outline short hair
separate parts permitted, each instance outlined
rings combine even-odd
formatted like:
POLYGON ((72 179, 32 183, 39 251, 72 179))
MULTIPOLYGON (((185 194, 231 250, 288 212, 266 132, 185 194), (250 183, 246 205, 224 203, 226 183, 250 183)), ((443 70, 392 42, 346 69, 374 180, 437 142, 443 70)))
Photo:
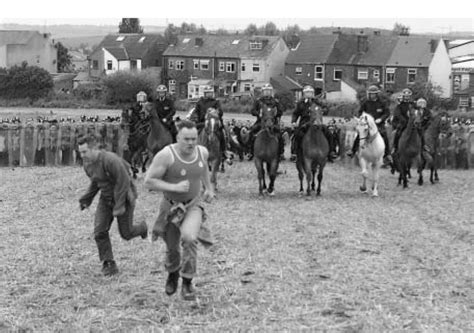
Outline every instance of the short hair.
POLYGON ((86 133, 81 135, 80 135, 77 140, 77 144, 80 145, 86 144, 87 143, 89 147, 98 147, 99 139, 94 133, 86 133))
POLYGON ((196 123, 193 121, 185 119, 184 119, 180 121, 176 124, 176 126, 178 133, 181 129, 186 128, 190 129, 194 128, 198 128, 196 127, 196 123))

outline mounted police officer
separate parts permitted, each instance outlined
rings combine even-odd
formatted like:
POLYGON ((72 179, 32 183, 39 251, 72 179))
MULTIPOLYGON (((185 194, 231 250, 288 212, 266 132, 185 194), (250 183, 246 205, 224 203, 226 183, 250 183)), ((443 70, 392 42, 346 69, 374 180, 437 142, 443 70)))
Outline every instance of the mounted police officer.
POLYGON ((163 123, 167 127, 171 134, 174 142, 176 142, 176 136, 177 132, 175 124, 173 118, 176 113, 173 100, 167 95, 167 89, 165 85, 159 85, 156 90, 158 96, 154 102, 154 110, 159 118, 163 123))
POLYGON ((219 137, 221 147, 223 147, 222 150, 224 160, 229 164, 231 164, 231 160, 227 156, 226 152, 227 148, 227 141, 224 124, 223 117, 223 112, 219 101, 215 99, 214 95, 214 91, 213 87, 208 85, 204 87, 203 92, 204 95, 198 101, 195 107, 189 115, 189 119, 195 122, 199 132, 203 129, 205 125, 206 115, 208 109, 212 108, 217 110, 219 115, 220 125, 221 131, 219 137))
MULTIPOLYGON (((313 108, 322 109, 323 107, 322 103, 315 97, 315 89, 311 86, 308 85, 303 88, 303 97, 297 104, 292 116, 291 124, 294 129, 296 127, 293 144, 292 154, 296 155, 301 147, 301 143, 304 136, 311 124, 311 112, 313 108), (299 123, 297 124, 298 119, 299 119, 299 123)), ((327 127, 323 125, 322 130, 328 141, 329 144, 334 141, 331 136, 331 134, 327 127)), ((333 162, 334 157, 333 154, 332 144, 330 144, 328 159, 329 162, 333 162)), ((292 156, 292 160, 296 157, 292 156)))
MULTIPOLYGON (((367 98, 361 105, 358 115, 360 117, 362 114, 364 112, 371 115, 374 119, 377 126, 378 130, 382 137, 384 141, 385 145, 384 162, 384 166, 385 166, 393 162, 390 153, 389 142, 387 134, 385 127, 385 122, 390 116, 390 112, 387 103, 381 100, 380 95, 380 90, 376 85, 371 85, 367 90, 367 98)), ((354 142, 354 144, 351 152, 348 153, 348 156, 353 157, 359 148, 359 136, 357 136, 354 142)))
POLYGON ((401 134, 407 125, 408 123, 408 113, 410 109, 415 108, 415 106, 412 100, 412 91, 408 88, 403 89, 401 94, 402 98, 401 102, 395 107, 392 123, 393 129, 395 130, 393 146, 392 151, 392 155, 398 151, 398 144, 401 134))
POLYGON ((249 160, 253 159, 253 153, 255 137, 262 127, 261 124, 262 119, 261 114, 262 108, 265 106, 272 108, 276 108, 277 113, 274 122, 274 130, 278 132, 279 148, 280 160, 284 160, 284 142, 280 130, 279 126, 281 117, 283 113, 283 107, 279 101, 273 95, 273 86, 267 83, 262 88, 262 96, 256 100, 250 113, 257 118, 249 133, 249 145, 250 155, 249 160))

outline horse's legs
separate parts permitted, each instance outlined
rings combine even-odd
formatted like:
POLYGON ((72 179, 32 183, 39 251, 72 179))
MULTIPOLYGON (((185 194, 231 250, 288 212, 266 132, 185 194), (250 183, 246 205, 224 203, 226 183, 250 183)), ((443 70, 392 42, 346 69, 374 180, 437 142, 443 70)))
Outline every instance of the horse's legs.
POLYGON ((360 191, 364 192, 362 193, 367 193, 366 181, 367 181, 368 174, 367 165, 366 161, 362 158, 359 158, 359 163, 362 169, 361 173, 363 180, 363 182, 361 186, 360 187, 360 191))
POLYGON ((278 158, 273 160, 272 159, 271 163, 267 163, 267 169, 269 176, 270 180, 268 193, 273 196, 274 194, 274 185, 278 169, 278 165, 279 163, 278 158))
POLYGON ((304 172, 302 162, 303 164, 303 162, 297 159, 296 164, 297 169, 298 173, 298 175, 300 183, 300 188, 299 192, 302 193, 303 193, 304 189, 303 190, 303 186, 304 172))
POLYGON ((307 196, 310 196, 311 194, 311 189, 315 190, 314 189, 314 174, 312 168, 312 162, 310 159, 306 158, 304 158, 304 162, 303 160, 306 177, 307 186, 306 191, 307 196))
POLYGON ((254 161, 255 167, 256 165, 258 179, 259 185, 259 195, 263 195, 264 188, 265 190, 266 188, 265 181, 264 177, 265 175, 263 167, 263 160, 262 162, 259 158, 255 158, 254 161))
MULTIPOLYGON (((319 196, 320 196, 321 192, 321 185, 323 177, 323 174, 324 164, 320 165, 319 164, 319 169, 317 179, 318 177, 318 186, 316 191, 316 195, 319 196)), ((313 174, 314 176, 314 173, 313 174)), ((314 183, 314 180, 313 181, 314 183)))
POLYGON ((212 186, 213 184, 214 191, 217 191, 217 174, 219 167, 219 159, 215 160, 209 165, 213 165, 211 167, 211 179, 210 179, 212 186))
POLYGON ((373 190, 372 195, 376 197, 377 195, 378 197, 378 183, 380 166, 382 166, 378 163, 374 163, 372 166, 373 181, 372 192, 373 190))

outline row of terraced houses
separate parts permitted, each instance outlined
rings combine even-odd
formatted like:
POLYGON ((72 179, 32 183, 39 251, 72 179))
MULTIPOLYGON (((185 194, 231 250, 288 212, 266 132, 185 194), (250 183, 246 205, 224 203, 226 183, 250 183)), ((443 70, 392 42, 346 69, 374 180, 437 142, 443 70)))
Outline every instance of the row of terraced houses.
MULTIPOLYGON (((168 46, 161 34, 112 34, 107 36, 88 58, 89 64, 87 73, 81 73, 76 79, 77 85, 83 80, 113 73, 120 70, 141 70, 145 68, 156 70, 162 81, 177 98, 196 98, 201 96, 204 85, 214 86, 218 96, 240 96, 254 93, 264 84, 270 82, 277 92, 292 92, 297 99, 301 94, 302 86, 310 84, 320 91, 324 91, 328 100, 355 100, 357 89, 375 83, 388 92, 397 92, 418 81, 424 82, 429 81, 442 88, 442 97, 455 97, 459 102, 459 106, 468 109, 474 109, 474 40, 462 40, 450 41, 417 36, 388 36, 375 32, 369 35, 362 31, 358 34, 344 34, 339 30, 330 35, 317 34, 294 37, 289 48, 280 36, 211 35, 180 35, 168 46)), ((52 47, 43 40, 50 38, 46 34, 2 31, 0 35, 0 63, 6 66, 21 62, 23 56, 40 65, 51 66, 57 59, 45 60, 52 47), (16 52, 17 48, 22 48, 23 52, 16 52), (48 52, 40 51, 45 46, 48 52)))

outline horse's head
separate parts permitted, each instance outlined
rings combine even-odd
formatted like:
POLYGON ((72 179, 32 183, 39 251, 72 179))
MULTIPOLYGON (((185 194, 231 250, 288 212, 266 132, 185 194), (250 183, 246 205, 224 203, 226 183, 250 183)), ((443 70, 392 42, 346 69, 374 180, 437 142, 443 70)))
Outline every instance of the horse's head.
POLYGON ((263 105, 262 109, 261 110, 262 127, 267 128, 272 127, 275 122, 277 111, 276 107, 271 107, 267 105, 263 105))
POLYGON ((320 106, 316 104, 313 103, 309 108, 310 122, 311 124, 322 125, 323 123, 323 112, 320 106))
POLYGON ((357 122, 356 129, 359 135, 360 143, 361 141, 361 146, 364 147, 370 139, 370 138, 374 136, 378 133, 378 129, 377 127, 374 119, 370 114, 363 112, 357 122))
POLYGON ((439 119, 439 129, 440 135, 442 138, 451 136, 453 134, 453 130, 451 126, 451 121, 447 113, 445 112, 441 112, 443 113, 438 114, 436 118, 439 119))
POLYGON ((204 127, 207 133, 215 133, 219 130, 221 125, 220 122, 219 114, 217 109, 213 108, 208 108, 206 112, 205 121, 205 127, 204 127))
POLYGON ((422 122, 422 111, 411 106, 410 107, 407 113, 409 123, 412 122, 413 126, 417 128, 421 128, 422 122))

